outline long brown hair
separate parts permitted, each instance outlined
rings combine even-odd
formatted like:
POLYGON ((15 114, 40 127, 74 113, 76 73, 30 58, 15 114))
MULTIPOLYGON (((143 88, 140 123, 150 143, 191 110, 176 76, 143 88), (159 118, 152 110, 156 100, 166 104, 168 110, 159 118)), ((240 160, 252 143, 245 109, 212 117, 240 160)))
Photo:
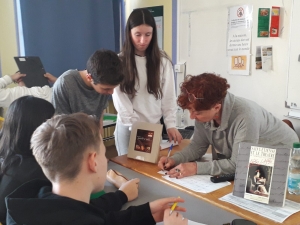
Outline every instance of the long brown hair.
POLYGON ((134 97, 137 91, 135 88, 135 79, 139 80, 135 59, 135 48, 131 40, 131 29, 137 26, 144 24, 151 26, 153 29, 152 38, 147 49, 146 49, 145 53, 147 64, 146 62, 147 80, 147 90, 149 94, 153 94, 156 99, 161 99, 163 96, 160 84, 160 70, 161 58, 164 57, 171 61, 165 52, 160 50, 158 46, 157 37, 157 30, 155 21, 148 9, 140 8, 133 11, 128 18, 125 30, 125 40, 120 57, 123 64, 123 68, 125 77, 123 81, 120 85, 121 91, 134 97))

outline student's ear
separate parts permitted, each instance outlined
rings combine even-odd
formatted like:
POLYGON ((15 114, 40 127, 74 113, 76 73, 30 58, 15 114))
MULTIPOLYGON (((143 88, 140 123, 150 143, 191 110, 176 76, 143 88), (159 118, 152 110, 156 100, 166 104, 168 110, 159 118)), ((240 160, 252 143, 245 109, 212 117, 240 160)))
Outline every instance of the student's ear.
POLYGON ((88 160, 88 166, 89 170, 95 173, 96 171, 97 173, 97 162, 96 158, 97 156, 96 152, 91 152, 93 153, 89 153, 88 160))
POLYGON ((88 81, 88 82, 92 82, 93 81, 92 77, 90 73, 88 73, 87 72, 86 77, 88 81))

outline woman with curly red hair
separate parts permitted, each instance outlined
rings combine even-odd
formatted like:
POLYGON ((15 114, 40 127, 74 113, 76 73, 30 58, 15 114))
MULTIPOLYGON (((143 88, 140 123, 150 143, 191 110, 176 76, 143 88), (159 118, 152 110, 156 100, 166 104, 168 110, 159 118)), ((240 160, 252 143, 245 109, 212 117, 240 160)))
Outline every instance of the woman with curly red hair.
POLYGON ((178 105, 184 109, 189 110, 191 119, 195 119, 195 128, 194 135, 189 145, 181 151, 168 158, 164 156, 160 159, 158 166, 162 169, 170 169, 168 173, 171 177, 175 177, 180 178, 197 174, 207 174, 214 175, 235 173, 239 142, 246 142, 262 144, 274 146, 285 146, 292 147, 292 143, 300 141, 297 134, 284 122, 276 118, 270 113, 253 101, 238 97, 227 91, 230 86, 226 79, 211 73, 204 73, 196 76, 188 76, 186 80, 181 86, 181 94, 178 99, 178 105), (210 144, 212 147, 212 152, 213 160, 209 162, 197 162, 207 151, 210 144))

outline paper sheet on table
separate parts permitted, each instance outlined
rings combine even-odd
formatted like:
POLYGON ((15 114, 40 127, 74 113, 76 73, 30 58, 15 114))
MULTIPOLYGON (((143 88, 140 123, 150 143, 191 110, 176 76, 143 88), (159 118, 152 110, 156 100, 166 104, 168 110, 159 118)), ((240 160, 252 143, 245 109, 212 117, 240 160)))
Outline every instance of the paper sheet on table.
MULTIPOLYGON (((164 175, 163 178, 169 181, 177 184, 184 187, 194 191, 197 192, 205 193, 209 193, 218 189, 222 188, 231 184, 229 181, 217 183, 212 183, 210 180, 211 175, 195 175, 178 179, 174 178, 170 178, 169 175, 164 175)), ((164 174, 162 171, 159 171, 159 173, 164 174)))
POLYGON ((233 204, 249 211, 270 219, 274 221, 282 223, 284 220, 293 214, 300 211, 300 203, 294 202, 286 199, 284 207, 278 207, 272 206, 265 204, 256 202, 239 197, 234 196, 230 193, 220 198, 220 200, 233 204))
POLYGON ((188 221, 188 225, 207 225, 205 224, 196 222, 189 220, 188 221))
POLYGON ((161 150, 168 148, 173 144, 173 146, 179 145, 178 144, 178 143, 177 141, 174 145, 174 141, 170 142, 167 140, 161 140, 160 146, 161 148, 161 150))
POLYGON ((110 125, 110 124, 114 124, 117 123, 113 120, 103 120, 103 126, 110 125))

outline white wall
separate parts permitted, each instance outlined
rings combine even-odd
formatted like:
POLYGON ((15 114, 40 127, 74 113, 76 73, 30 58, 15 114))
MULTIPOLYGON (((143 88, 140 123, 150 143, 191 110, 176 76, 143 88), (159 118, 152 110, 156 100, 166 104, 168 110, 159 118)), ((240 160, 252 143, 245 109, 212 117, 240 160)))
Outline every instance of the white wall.
MULTIPOLYGON (((205 72, 214 72, 226 78, 231 86, 229 91, 236 95, 247 98, 256 102, 265 108, 280 119, 284 119, 288 111, 284 104, 287 96, 286 84, 287 85, 290 27, 291 12, 293 0, 225 0, 212 0, 208 1, 190 0, 178 0, 178 62, 186 62, 187 66, 187 74, 196 75, 205 72), (226 56, 226 44, 228 7, 240 5, 249 4, 253 5, 253 19, 251 57, 251 75, 247 76, 229 75, 227 71, 228 65, 228 60, 226 56), (278 6, 282 7, 281 15, 283 23, 281 24, 282 30, 279 38, 257 38, 257 26, 258 8, 262 8, 266 7, 270 8, 273 6, 278 6), (273 70, 265 73, 261 70, 255 70, 255 58, 256 46, 261 45, 273 45, 273 70)), ((300 130, 300 123, 298 120, 290 119, 296 128, 298 135, 300 130)))

